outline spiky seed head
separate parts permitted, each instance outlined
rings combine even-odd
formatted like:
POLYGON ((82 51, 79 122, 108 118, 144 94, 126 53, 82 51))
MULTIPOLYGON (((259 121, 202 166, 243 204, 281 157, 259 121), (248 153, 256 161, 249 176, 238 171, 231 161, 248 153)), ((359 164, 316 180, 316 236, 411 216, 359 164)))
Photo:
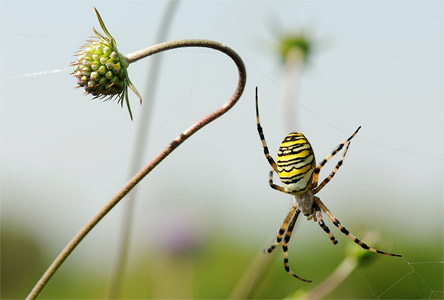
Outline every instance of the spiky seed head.
POLYGON ((78 85, 84 88, 87 93, 99 98, 106 98, 110 99, 116 96, 120 96, 124 91, 126 80, 126 74, 125 70, 128 65, 125 58, 121 57, 116 51, 112 49, 106 39, 92 40, 79 51, 77 61, 73 63, 74 67, 74 75, 77 79, 78 85))
POLYGON ((109 33, 104 24, 97 10, 96 11, 97 16, 105 35, 100 34, 97 30, 93 29, 96 35, 92 39, 77 52, 77 60, 71 64, 75 67, 73 73, 77 79, 78 87, 83 87, 86 94, 91 94, 96 98, 100 98, 106 100, 116 99, 123 106, 124 99, 132 120, 132 115, 128 98, 128 86, 139 98, 141 104, 142 100, 137 90, 131 82, 128 76, 127 69, 129 64, 125 57, 119 53, 115 40, 109 33))

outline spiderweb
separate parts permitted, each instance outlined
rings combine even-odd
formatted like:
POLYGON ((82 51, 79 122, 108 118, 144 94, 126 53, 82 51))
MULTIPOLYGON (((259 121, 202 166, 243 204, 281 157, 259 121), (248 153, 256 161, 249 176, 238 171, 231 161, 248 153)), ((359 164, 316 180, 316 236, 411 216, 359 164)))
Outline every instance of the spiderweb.
MULTIPOLYGON (((415 203, 405 203, 415 207, 398 212, 402 217, 410 220, 401 225, 410 237, 404 238, 416 247, 408 253, 404 252, 400 246, 396 248, 404 257, 393 263, 397 268, 395 273, 389 272, 390 276, 383 274, 384 285, 379 284, 364 268, 358 267, 357 272, 359 277, 364 282, 374 299, 398 299, 400 294, 404 295, 408 292, 408 298, 415 299, 444 299, 443 278, 444 260, 442 255, 442 239, 443 233, 442 224, 443 216, 442 205, 437 207, 436 204, 443 201, 442 187, 437 193, 441 199, 432 203, 421 197, 420 192, 415 203), (435 228, 436 234, 440 236, 434 239, 429 237, 418 242, 418 237, 429 232, 431 222, 436 222, 435 228), (427 209, 423 209, 421 202, 426 202, 427 209), (417 217, 417 211, 423 214, 417 217), (412 234, 411 229, 417 229, 412 234), (429 254, 433 248, 433 254, 429 254), (424 227, 424 223, 429 224, 424 227), (434 240, 434 244, 429 242, 434 240), (437 253, 437 248, 441 253, 437 253), (429 211, 432 216, 428 215, 429 211)), ((442 179, 442 156, 436 155, 436 151, 432 152, 428 140, 422 140, 420 135, 412 137, 412 147, 401 147, 396 143, 367 136, 363 130, 356 139, 366 142, 365 146, 374 147, 375 151, 381 149, 393 156, 399 156, 399 164, 411 165, 420 160, 432 172, 437 169, 441 169, 440 177, 441 181, 433 182, 434 186, 443 184, 442 179)), ((319 112, 309 103, 303 101, 298 104, 302 114, 309 117, 321 127, 337 130, 347 136, 353 129, 338 124, 319 112)), ((253 92, 252 86, 259 85, 262 92, 267 89, 253 73, 257 73, 272 85, 271 90, 277 94, 284 93, 277 81, 258 68, 256 62, 247 60, 250 79, 248 89, 253 92)), ((71 68, 61 68, 53 70, 20 74, 5 74, 6 84, 17 81, 30 80, 35 77, 47 79, 51 76, 62 76, 66 77, 67 73, 71 72, 71 68)), ((41 41, 42 37, 37 34, 34 38, 27 33, 30 29, 26 29, 25 39, 18 41, 25 44, 23 56, 30 54, 28 49, 32 49, 36 43, 46 46, 48 39, 41 41), (32 45, 26 41, 31 37, 32 45)), ((54 53, 54 43, 50 43, 47 48, 47 53, 54 53)), ((387 219, 391 216, 382 209, 374 213, 378 215, 385 213, 387 219)), ((422 177, 416 174, 417 169, 412 169, 410 175, 422 177)), ((254 123, 254 119, 247 119, 253 114, 252 109, 249 117, 245 117, 248 121, 254 123)), ((404 196, 403 191, 399 189, 400 199, 404 196)), ((247 89, 244 98, 251 94, 247 89)), ((378 122, 378 115, 371 121, 378 122)), ((395 179, 398 175, 394 171, 392 175, 395 179)), ((243 99, 247 102, 252 103, 252 99, 243 99)), ((272 102, 264 96, 262 100, 272 102)), ((408 186, 415 183, 409 182, 404 185, 408 186)), ((19 111, 16 106, 14 113, 19 111)), ((421 106, 420 99, 417 106, 421 106)), ((433 139, 440 139, 438 135, 433 139)), ((331 98, 324 101, 333 101, 331 98)), ((38 59, 32 59, 41 63, 38 59)), ((15 64, 20 65, 19 60, 15 64)), ((257 137, 253 137, 257 143, 257 137)), ((392 170, 384 170, 385 173, 392 170)), ((420 94, 418 99, 424 95, 420 94)), ((275 123, 279 122, 277 117, 275 123)), ((77 45, 73 51, 77 50, 77 45)), ((381 127, 381 132, 385 129, 381 127)), ((421 126, 420 121, 417 125, 421 126)), ((397 205, 393 205, 397 209, 397 205)))
POLYGON ((395 299, 399 293, 399 290, 408 291, 411 299, 443 299, 444 295, 443 284, 442 282, 443 278, 442 274, 444 265, 444 261, 430 262, 410 262, 404 258, 405 270, 406 273, 392 283, 384 290, 378 291, 374 289, 362 270, 363 269, 358 269, 360 276, 365 283, 375 299, 395 299), (431 276, 438 276, 438 278, 432 279, 431 276), (432 281, 433 285, 429 282, 432 281))

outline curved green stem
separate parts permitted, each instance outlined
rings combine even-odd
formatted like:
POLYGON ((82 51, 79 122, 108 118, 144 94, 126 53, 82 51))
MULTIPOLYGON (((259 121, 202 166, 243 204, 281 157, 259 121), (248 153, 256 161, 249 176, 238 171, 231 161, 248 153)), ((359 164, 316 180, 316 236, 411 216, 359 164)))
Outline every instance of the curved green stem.
POLYGON ((83 239, 94 227, 127 193, 164 159, 176 148, 197 131, 209 123, 222 115, 235 105, 242 94, 246 83, 246 70, 243 62, 237 53, 230 48, 217 42, 205 40, 181 40, 162 43, 131 54, 126 57, 130 63, 154 54, 176 48, 191 47, 200 47, 211 48, 222 52, 229 56, 234 62, 238 69, 239 80, 235 91, 229 100, 218 109, 208 115, 184 131, 168 145, 150 162, 125 184, 123 188, 113 197, 109 201, 74 237, 65 247, 48 268, 26 298, 29 299, 35 299, 46 285, 57 270, 71 253, 83 239))

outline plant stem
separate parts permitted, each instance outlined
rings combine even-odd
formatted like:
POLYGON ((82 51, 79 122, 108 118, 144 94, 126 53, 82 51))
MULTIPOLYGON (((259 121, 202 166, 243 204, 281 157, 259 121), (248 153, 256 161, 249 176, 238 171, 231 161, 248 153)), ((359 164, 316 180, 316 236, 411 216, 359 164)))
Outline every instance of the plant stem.
POLYGON ((341 283, 345 280, 358 265, 358 259, 349 256, 345 258, 332 274, 323 282, 315 288, 307 293, 295 298, 298 299, 311 299, 309 300, 322 299, 331 292, 341 283))
POLYGON ((291 49, 287 55, 285 63, 284 90, 285 90, 283 104, 284 121, 286 128, 287 132, 301 131, 298 112, 299 100, 299 93, 301 81, 301 76, 302 70, 304 66, 304 59, 303 55, 300 50, 296 48, 297 49, 291 49))
POLYGON ((65 247, 48 268, 26 298, 29 299, 35 299, 46 285, 57 270, 71 253, 83 239, 108 212, 152 170, 176 148, 197 131, 209 123, 222 115, 235 105, 242 94, 246 83, 246 70, 243 62, 237 53, 230 48, 226 46, 216 42, 205 40, 180 40, 170 42, 162 43, 128 55, 127 58, 129 63, 134 62, 142 58, 171 49, 187 47, 200 47, 211 48, 222 52, 229 56, 235 63, 238 69, 239 78, 236 90, 229 100, 218 109, 208 115, 184 131, 168 145, 150 162, 144 167, 132 178, 124 186, 115 196, 111 198, 107 204, 83 227, 65 247))
MULTIPOLYGON (((146 151, 146 142, 148 138, 149 123, 150 123, 154 100, 162 57, 161 55, 152 57, 146 87, 145 86, 144 104, 141 108, 140 115, 137 126, 136 138, 133 150, 132 161, 130 165, 129 172, 130 176, 136 173, 142 164, 143 155, 146 151)), ((112 272, 111 279, 108 288, 108 299, 118 299, 122 285, 127 263, 130 244, 130 240, 135 203, 137 196, 137 189, 134 189, 125 203, 123 214, 121 229, 121 236, 117 246, 118 252, 116 260, 116 264, 112 272)), ((173 19, 174 14, 179 3, 179 0, 170 0, 167 4, 154 42, 159 43, 166 40, 166 37, 173 19)))
POLYGON ((252 261, 237 283, 237 284, 233 291, 228 299, 250 299, 251 295, 260 283, 263 278, 265 273, 269 268, 269 266, 273 260, 275 253, 271 254, 266 254, 261 250, 252 261))

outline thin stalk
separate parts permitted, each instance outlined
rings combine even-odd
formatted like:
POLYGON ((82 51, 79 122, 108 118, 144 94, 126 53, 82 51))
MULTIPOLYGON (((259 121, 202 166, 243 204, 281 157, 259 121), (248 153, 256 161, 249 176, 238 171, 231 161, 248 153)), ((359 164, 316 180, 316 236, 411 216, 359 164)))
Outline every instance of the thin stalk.
POLYGON ((284 120, 287 132, 301 131, 299 123, 298 108, 300 84, 301 80, 300 81, 301 74, 304 64, 304 57, 299 49, 291 49, 287 55, 285 63, 284 94, 283 104, 284 120))
MULTIPOLYGON (((149 71, 147 83, 145 90, 144 100, 144 104, 141 108, 141 117, 138 122, 136 137, 132 159, 129 170, 130 176, 136 173, 142 164, 143 155, 146 151, 146 142, 148 138, 148 132, 157 84, 162 57, 160 55, 152 58, 151 65, 149 71)), ((118 252, 116 262, 108 288, 108 299, 114 299, 119 298, 120 289, 123 284, 122 280, 126 269, 132 228, 132 224, 134 213, 134 208, 138 189, 134 189, 125 203, 123 214, 121 229, 121 236, 118 245, 118 252)), ((174 13, 179 2, 178 0, 170 0, 166 6, 157 35, 155 39, 155 43, 159 43, 165 40, 171 25, 174 13)))
MULTIPOLYGON (((333 273, 320 284, 312 289, 311 291, 303 292, 298 291, 294 294, 286 299, 308 299, 313 300, 322 299, 333 291, 360 265, 373 261, 376 257, 370 252, 358 248, 354 245, 350 244, 347 249, 347 255, 344 259, 338 266, 333 273)), ((376 243, 379 241, 379 236, 373 232, 369 232, 364 235, 364 240, 376 243)))
POLYGON ((315 300, 323 298, 334 290, 341 283, 345 280, 358 265, 358 259, 350 256, 345 258, 332 274, 323 282, 315 288, 305 294, 298 296, 292 299, 306 299, 315 300))
POLYGON ((125 184, 121 190, 113 197, 109 201, 73 238, 65 247, 49 267, 28 295, 26 299, 35 299, 46 285, 57 270, 71 253, 83 239, 107 213, 145 177, 151 171, 176 148, 197 131, 209 123, 222 115, 234 106, 242 94, 246 83, 246 70, 243 62, 237 53, 230 48, 217 42, 205 40, 199 40, 182 40, 162 43, 131 54, 126 57, 129 63, 134 62, 142 58, 161 52, 176 48, 191 47, 203 47, 217 50, 229 56, 234 62, 238 69, 239 80, 235 91, 229 100, 218 109, 203 118, 183 132, 171 142, 150 162, 125 184))
POLYGON ((237 283, 237 284, 233 291, 228 299, 250 299, 251 295, 260 283, 274 258, 274 252, 272 255, 266 254, 262 251, 259 252, 253 260, 237 283))

